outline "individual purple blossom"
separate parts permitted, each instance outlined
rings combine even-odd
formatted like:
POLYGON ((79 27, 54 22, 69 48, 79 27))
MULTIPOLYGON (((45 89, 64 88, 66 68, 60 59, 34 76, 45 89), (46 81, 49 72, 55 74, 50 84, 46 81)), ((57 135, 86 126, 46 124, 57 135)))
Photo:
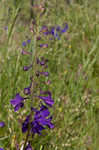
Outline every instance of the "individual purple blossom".
POLYGON ((31 92, 30 87, 26 87, 28 88, 24 88, 24 94, 29 95, 31 92))
POLYGON ((50 97, 52 96, 36 96, 39 98, 43 100, 48 106, 52 107, 54 103, 54 100, 50 97))
POLYGON ((40 117, 38 120, 39 124, 41 124, 43 126, 47 126, 51 129, 55 127, 54 126, 51 122, 52 118, 52 115, 51 117, 47 119, 43 117, 40 117))
POLYGON ((54 37, 55 31, 55 27, 52 27, 51 29, 51 33, 54 37))
POLYGON ((28 39, 27 42, 29 45, 31 41, 31 39, 28 39))
POLYGON ((42 104, 39 111, 36 109, 32 109, 35 113, 36 111, 34 118, 35 119, 42 117, 47 117, 51 114, 50 113, 48 109, 45 105, 42 104))
POLYGON ((49 72, 40 72, 40 74, 47 76, 49 76, 49 72))
POLYGON ((48 31, 48 30, 47 26, 44 26, 42 27, 40 32, 44 32, 43 33, 47 31, 48 31))
POLYGON ((45 62, 48 62, 48 59, 45 59, 43 56, 40 61, 38 57, 36 60, 37 64, 41 64, 39 65, 43 66, 47 63, 45 62))
POLYGON ((26 46, 26 42, 25 41, 21 44, 25 47, 26 46))
POLYGON ((2 120, 2 122, 0 122, 0 128, 2 128, 6 125, 5 124, 2 120))
POLYGON ((19 93, 17 93, 14 99, 10 100, 10 103, 13 105, 15 113, 17 111, 24 106, 24 102, 23 104, 24 99, 27 99, 22 97, 21 97, 19 93))
POLYGON ((28 71, 32 66, 32 65, 28 66, 24 66, 23 69, 24 71, 28 71))

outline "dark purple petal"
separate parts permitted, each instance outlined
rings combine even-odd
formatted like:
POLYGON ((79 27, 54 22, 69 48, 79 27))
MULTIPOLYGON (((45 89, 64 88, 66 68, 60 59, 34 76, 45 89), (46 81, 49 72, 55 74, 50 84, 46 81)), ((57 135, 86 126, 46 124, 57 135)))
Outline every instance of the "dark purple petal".
POLYGON ((26 42, 25 41, 21 44, 25 47, 26 46, 26 42))
POLYGON ((30 144, 28 144, 25 149, 26 150, 32 150, 32 146, 31 148, 30 144))
POLYGON ((44 118, 49 116, 50 114, 49 110, 48 109, 45 105, 42 105, 39 111, 36 111, 34 118, 34 119, 38 119, 39 118, 44 117, 44 118))
POLYGON ((42 99, 45 103, 51 107, 52 107, 53 103, 54 105, 54 101, 55 100, 51 99, 51 97, 47 96, 49 97, 38 96, 38 98, 42 99))
POLYGON ((28 115, 22 125, 22 132, 25 133, 28 129, 29 125, 30 115, 28 115))
POLYGON ((55 31, 55 27, 52 27, 51 29, 51 33, 54 37, 55 31))
POLYGON ((17 93, 14 99, 13 98, 10 102, 14 107, 14 111, 16 112, 17 111, 24 106, 24 102, 23 104, 24 99, 27 99, 22 97, 18 94, 20 93, 17 93))
POLYGON ((40 74, 47 76, 49 76, 49 73, 47 72, 40 72, 40 74))
POLYGON ((13 99, 9 102, 14 106, 15 106, 24 100, 24 98, 19 95, 21 94, 17 93, 14 99, 13 99))
POLYGON ((32 65, 28 66, 24 66, 23 69, 24 71, 28 71, 32 66, 32 65))
POLYGON ((6 125, 5 124, 2 120, 2 122, 0 122, 0 128, 2 128, 6 125))
POLYGON ((51 117, 47 119, 43 117, 41 117, 37 119, 38 123, 43 126, 48 126, 50 128, 54 128, 54 125, 51 123, 52 117, 51 117))
POLYGON ((17 104, 14 108, 15 113, 17 111, 24 106, 24 103, 21 103, 17 104))
POLYGON ((32 127, 31 131, 35 134, 36 133, 41 135, 41 131, 44 129, 46 129, 36 121, 32 121, 31 126, 32 127))

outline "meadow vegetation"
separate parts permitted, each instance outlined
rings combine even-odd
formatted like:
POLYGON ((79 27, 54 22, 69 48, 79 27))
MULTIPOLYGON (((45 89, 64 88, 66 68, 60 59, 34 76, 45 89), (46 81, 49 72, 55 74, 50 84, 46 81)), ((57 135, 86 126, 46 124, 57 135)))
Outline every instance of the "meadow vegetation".
MULTIPOLYGON (((65 0, 61 0, 37 1, 37 3, 42 5, 46 8, 44 14, 38 18, 39 11, 34 9, 34 15, 31 20, 31 9, 30 1, 25 0, 17 1, 17 4, 13 3, 16 1, 12 0, 9 1, 3 0, 0 1, 0 121, 5 121, 5 127, 0 129, 0 147, 4 148, 4 150, 14 150, 16 149, 15 145, 19 144, 20 148, 24 142, 25 138, 25 134, 22 134, 21 128, 22 120, 24 120, 29 111, 30 105, 28 102, 24 109, 23 108, 17 112, 14 112, 14 110, 10 103, 10 101, 18 92, 23 94, 23 89, 29 85, 30 81, 31 69, 27 72, 23 72, 23 66, 30 64, 33 61, 27 56, 23 56, 21 52, 24 48, 22 44, 26 40, 31 39, 31 43, 26 45, 25 50, 32 52, 35 48, 39 55, 48 58, 48 71, 50 74, 48 78, 51 82, 49 88, 52 93, 53 98, 55 103, 51 109, 51 113, 53 117, 52 121, 55 126, 54 129, 50 130, 49 129, 44 131, 42 136, 36 135, 33 139, 32 146, 34 150, 99 150, 99 0, 89 0, 75 1, 68 6, 65 0), (62 36, 61 34, 60 40, 56 40, 50 41, 45 35, 39 42, 38 40, 35 47, 35 39, 33 33, 30 29, 33 28, 32 24, 33 18, 36 18, 37 24, 37 34, 39 37, 39 31, 44 24, 50 28, 57 25, 61 26, 65 23, 67 23, 69 28, 62 36), (48 43, 48 48, 44 48, 40 49, 39 44, 41 43, 48 43)), ((47 90, 46 84, 43 88, 47 90)))

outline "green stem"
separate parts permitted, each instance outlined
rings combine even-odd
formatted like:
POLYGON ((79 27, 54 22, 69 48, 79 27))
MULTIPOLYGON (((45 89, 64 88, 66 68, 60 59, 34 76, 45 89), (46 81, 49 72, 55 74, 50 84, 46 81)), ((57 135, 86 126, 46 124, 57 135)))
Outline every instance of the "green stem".
POLYGON ((7 44, 9 44, 9 41, 12 34, 12 32, 14 28, 14 26, 16 22, 18 15, 18 14, 20 10, 20 8, 19 8, 15 16, 12 24, 10 28, 10 30, 8 36, 7 44))

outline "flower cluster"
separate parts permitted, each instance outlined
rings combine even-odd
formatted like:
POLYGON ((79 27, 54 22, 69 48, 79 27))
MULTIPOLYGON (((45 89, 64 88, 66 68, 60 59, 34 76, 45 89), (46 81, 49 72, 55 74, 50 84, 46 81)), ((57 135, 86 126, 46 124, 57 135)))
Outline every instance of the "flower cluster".
MULTIPOLYGON (((55 38, 53 39, 57 39, 60 40, 60 36, 68 30, 68 25, 66 22, 63 27, 58 26, 54 27, 50 27, 52 28, 50 29, 49 30, 47 26, 44 26, 42 27, 40 32, 44 34, 45 35, 51 35, 51 36, 55 38)), ((51 41, 53 38, 50 38, 51 41)))

